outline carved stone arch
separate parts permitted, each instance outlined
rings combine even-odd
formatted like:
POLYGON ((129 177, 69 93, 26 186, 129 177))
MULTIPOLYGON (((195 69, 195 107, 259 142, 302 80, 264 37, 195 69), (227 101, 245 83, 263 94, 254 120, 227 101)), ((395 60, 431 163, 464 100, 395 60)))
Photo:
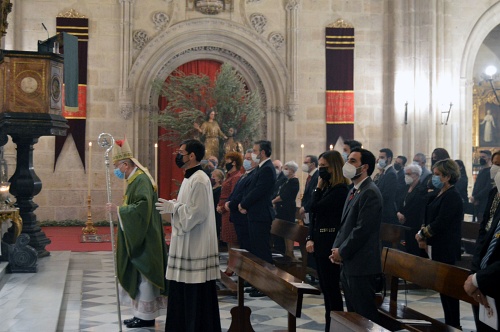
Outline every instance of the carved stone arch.
POLYGON ((500 2, 497 2, 482 14, 477 21, 468 37, 462 54, 462 58, 460 66, 460 104, 459 109, 465 110, 460 115, 460 119, 459 132, 466 133, 464 136, 464 141, 460 148, 460 155, 465 156, 463 160, 472 160, 472 148, 473 144, 471 123, 473 123, 473 78, 474 64, 480 47, 484 40, 491 31, 500 24, 500 2))
POLYGON ((179 23, 162 32, 148 43, 141 52, 132 66, 129 77, 133 95, 133 101, 137 108, 142 110, 134 113, 134 131, 137 135, 139 146, 139 151, 144 151, 143 160, 151 159, 151 139, 155 140, 156 128, 150 128, 148 117, 143 111, 145 107, 149 112, 154 111, 158 97, 152 89, 152 82, 156 79, 163 80, 180 65, 198 59, 210 59, 229 63, 240 72, 252 90, 259 89, 265 103, 266 115, 263 121, 264 133, 273 143, 273 149, 278 156, 284 147, 284 124, 286 116, 283 111, 287 109, 288 72, 285 64, 273 46, 261 36, 246 27, 229 21, 212 18, 203 18, 179 23))

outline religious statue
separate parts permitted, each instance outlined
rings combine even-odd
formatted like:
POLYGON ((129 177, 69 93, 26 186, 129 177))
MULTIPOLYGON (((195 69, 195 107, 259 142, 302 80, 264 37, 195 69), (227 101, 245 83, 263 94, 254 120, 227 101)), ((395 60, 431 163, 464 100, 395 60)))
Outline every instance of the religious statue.
POLYGON ((496 127, 493 116, 492 117, 491 110, 487 110, 487 113, 480 124, 481 125, 485 124, 484 125, 483 138, 486 143, 490 143, 494 140, 493 135, 493 130, 491 129, 496 128, 496 127))
POLYGON ((236 129, 235 129, 231 127, 231 128, 228 129, 228 136, 227 140, 224 144, 223 148, 224 150, 224 154, 226 154, 230 152, 237 152, 243 154, 244 154, 244 152, 243 147, 241 143, 235 140, 234 136, 236 135, 236 129))
POLYGON ((0 39, 2 38, 1 37, 5 36, 7 29, 8 25, 7 18, 8 14, 12 11, 12 3, 8 0, 0 0, 0 39))
POLYGON ((208 156, 215 156, 220 159, 219 150, 219 138, 227 139, 226 135, 222 131, 219 126, 217 121, 215 119, 215 111, 209 111, 209 115, 208 120, 204 122, 201 126, 195 122, 193 127, 200 132, 205 138, 204 142, 206 150, 204 160, 208 156))

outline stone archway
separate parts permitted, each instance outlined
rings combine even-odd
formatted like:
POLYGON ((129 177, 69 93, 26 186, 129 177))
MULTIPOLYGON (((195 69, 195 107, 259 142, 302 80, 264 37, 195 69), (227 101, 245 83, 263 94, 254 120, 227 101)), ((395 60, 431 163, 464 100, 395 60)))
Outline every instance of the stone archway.
POLYGON ((500 17, 500 3, 496 3, 483 13, 474 26, 466 42, 462 56, 460 71, 460 103, 465 111, 460 114, 460 132, 465 133, 465 144, 462 145, 460 153, 466 158, 463 160, 472 161, 472 148, 473 144, 472 135, 473 101, 473 77, 474 65, 478 51, 484 40, 491 31, 500 24, 498 17, 500 17))
MULTIPOLYGON (((288 78, 288 71, 282 58, 270 43, 250 29, 230 21, 211 18, 204 18, 195 20, 185 21, 173 26, 149 42, 137 58, 132 67, 129 75, 135 109, 140 109, 145 105, 152 105, 147 108, 150 113, 155 107, 159 96, 152 90, 152 82, 157 79, 163 81, 178 67, 187 62, 198 59, 209 59, 229 63, 240 72, 251 90, 260 89, 267 112, 263 125, 266 129, 264 132, 273 143, 275 152, 279 155, 284 143, 283 128, 286 115, 281 110, 287 109, 288 78)), ((150 160, 153 152, 151 148, 151 140, 155 140, 156 128, 150 128, 148 117, 144 112, 140 111, 134 113, 134 132, 138 146, 138 151, 143 151, 142 160, 150 160)))

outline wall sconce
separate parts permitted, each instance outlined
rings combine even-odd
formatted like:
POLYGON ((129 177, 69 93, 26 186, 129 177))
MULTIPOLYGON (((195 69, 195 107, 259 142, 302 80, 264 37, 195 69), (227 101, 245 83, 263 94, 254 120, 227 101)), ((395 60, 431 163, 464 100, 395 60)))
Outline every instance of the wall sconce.
POLYGON ((500 106, 500 100, 497 94, 497 89, 494 87, 493 82, 493 77, 496 73, 497 72, 497 68, 495 66, 491 65, 492 66, 488 66, 485 70, 485 74, 490 77, 486 79, 489 81, 491 88, 493 91, 495 95, 497 101, 500 106))
POLYGON ((447 125, 448 123, 448 122, 450 115, 453 104, 450 101, 449 109, 446 111, 442 111, 442 116, 441 125, 447 125), (443 123, 443 117, 445 113, 446 115, 446 119, 443 123))

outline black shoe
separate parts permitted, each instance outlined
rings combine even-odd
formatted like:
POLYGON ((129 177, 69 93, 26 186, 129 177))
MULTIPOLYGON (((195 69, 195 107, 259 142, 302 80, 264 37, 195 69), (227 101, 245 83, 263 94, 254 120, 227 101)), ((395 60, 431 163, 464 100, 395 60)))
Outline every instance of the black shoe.
POLYGON ((257 290, 255 290, 249 293, 250 297, 262 297, 266 296, 265 294, 257 290))
POLYGON ((136 328, 147 327, 151 327, 155 325, 155 320, 144 320, 137 318, 135 320, 125 326, 128 328, 136 328))
POLYGON ((251 286, 252 287, 248 287, 244 289, 245 294, 246 293, 250 293, 254 291, 256 291, 256 290, 255 288, 251 286))
POLYGON ((124 320, 123 323, 126 325, 131 323, 138 318, 134 317, 136 316, 133 317, 129 319, 124 320))

